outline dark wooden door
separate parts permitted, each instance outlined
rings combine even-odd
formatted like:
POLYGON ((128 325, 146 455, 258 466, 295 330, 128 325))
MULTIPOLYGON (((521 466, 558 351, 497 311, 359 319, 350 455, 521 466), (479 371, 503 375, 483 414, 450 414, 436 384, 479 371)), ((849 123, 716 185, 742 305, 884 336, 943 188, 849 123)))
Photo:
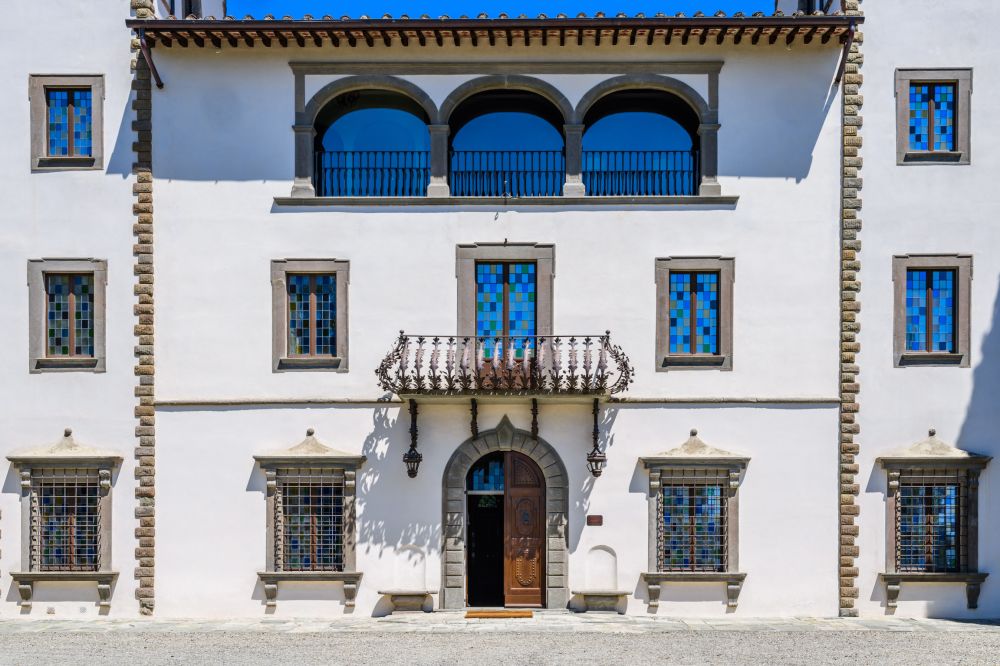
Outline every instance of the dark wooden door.
POLYGON ((506 481, 504 535, 505 539, 504 570, 505 605, 541 607, 544 603, 545 494, 544 481, 540 470, 531 459, 517 452, 508 452, 505 457, 505 475, 506 481))

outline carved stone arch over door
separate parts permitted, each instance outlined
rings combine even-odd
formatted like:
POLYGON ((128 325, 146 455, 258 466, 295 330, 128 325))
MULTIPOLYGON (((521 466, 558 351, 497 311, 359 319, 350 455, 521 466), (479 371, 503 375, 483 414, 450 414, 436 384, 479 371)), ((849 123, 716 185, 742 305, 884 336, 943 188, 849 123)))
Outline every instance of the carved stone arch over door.
POLYGON ((532 459, 544 475, 546 512, 545 587, 544 603, 546 608, 566 608, 568 600, 567 577, 568 548, 567 539, 568 515, 568 478, 564 464, 555 449, 541 438, 534 439, 529 432, 515 428, 506 415, 494 430, 481 431, 479 437, 466 440, 455 451, 446 465, 443 480, 443 516, 442 527, 443 541, 441 606, 446 609, 460 609, 466 607, 466 524, 465 501, 466 479, 471 466, 483 456, 495 451, 516 451, 532 459))

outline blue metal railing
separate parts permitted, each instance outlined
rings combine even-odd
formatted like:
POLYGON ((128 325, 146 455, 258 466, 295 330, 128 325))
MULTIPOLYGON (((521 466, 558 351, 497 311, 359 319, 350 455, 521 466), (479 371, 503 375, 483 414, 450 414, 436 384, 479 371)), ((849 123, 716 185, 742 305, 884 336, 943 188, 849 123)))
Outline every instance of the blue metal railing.
POLYGON ((698 194, 700 182, 700 169, 698 151, 583 151, 582 176, 587 196, 677 196, 698 194))
POLYGON ((419 197, 425 196, 430 177, 430 151, 324 151, 316 153, 315 172, 315 187, 317 197, 363 197, 396 196, 419 197))
POLYGON ((565 159, 562 150, 534 151, 451 151, 449 183, 451 195, 461 197, 537 197, 560 196, 565 182, 565 159))

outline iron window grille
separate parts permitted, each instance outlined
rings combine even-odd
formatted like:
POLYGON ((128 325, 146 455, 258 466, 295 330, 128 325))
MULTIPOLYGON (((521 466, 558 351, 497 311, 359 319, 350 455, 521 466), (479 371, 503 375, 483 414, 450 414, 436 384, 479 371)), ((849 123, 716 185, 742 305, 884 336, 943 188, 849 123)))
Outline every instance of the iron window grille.
POLYGON ((693 469, 676 471, 674 475, 663 478, 657 506, 658 544, 658 570, 665 572, 725 572, 728 566, 727 511, 730 478, 729 473, 716 470, 693 469))
POLYGON ((278 469, 275 499, 275 571, 331 571, 340 572, 345 570, 344 535, 344 473, 310 469, 278 469))
POLYGON ((46 356, 51 357, 81 357, 90 358, 94 356, 94 274, 45 274, 46 301, 46 356))
POLYGON ((954 469, 919 469, 901 471, 895 512, 896 540, 896 570, 900 572, 953 573, 968 571, 968 486, 966 474, 954 469))
POLYGON ((38 470, 32 474, 32 502, 33 506, 32 543, 35 547, 38 571, 98 571, 100 566, 101 536, 101 491, 98 470, 38 470))

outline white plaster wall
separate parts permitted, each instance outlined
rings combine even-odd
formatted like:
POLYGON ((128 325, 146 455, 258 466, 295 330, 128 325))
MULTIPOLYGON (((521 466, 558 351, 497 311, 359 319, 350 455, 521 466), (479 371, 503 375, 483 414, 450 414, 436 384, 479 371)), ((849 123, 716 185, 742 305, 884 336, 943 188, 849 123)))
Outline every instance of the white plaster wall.
MULTIPOLYGON (((122 572, 112 596, 111 615, 137 614, 132 573, 134 567, 133 426, 133 304, 131 186, 132 140, 130 107, 129 34, 123 23, 130 12, 128 0, 104 0, 86 3, 61 2, 44 9, 36 3, 8 3, 0 30, 0 151, 0 191, 4 197, 0 213, 0 328, 4 331, 0 348, 0 455, 55 442, 69 426, 79 442, 120 452, 125 461, 113 484, 113 569, 122 572), (28 318, 27 259, 44 257, 97 258, 108 260, 107 309, 107 373, 28 373, 28 318), (30 174, 28 74, 103 74, 105 78, 104 121, 104 170, 30 174)), ((8 573, 22 569, 18 479, 3 458, 3 471, 0 508, 0 616, 18 616, 18 595, 8 573)), ((95 584, 80 586, 38 585, 32 615, 45 615, 50 607, 58 618, 97 616, 95 584)))
MULTIPOLYGON (((417 479, 408 479, 400 458, 408 443, 409 417, 397 404, 378 409, 364 407, 169 409, 160 411, 158 423, 158 577, 157 614, 169 616, 250 616, 263 614, 263 591, 256 578, 265 561, 265 504, 263 475, 253 465, 252 455, 299 442, 308 426, 329 446, 368 457, 358 477, 358 569, 363 572, 355 615, 383 614, 387 607, 376 591, 400 587, 399 576, 411 568, 414 548, 426 556, 425 578, 428 589, 437 591, 441 584, 441 488, 445 464, 456 446, 469 437, 468 405, 423 405, 419 418, 420 446, 424 459, 417 479)), ((556 448, 569 473, 569 588, 587 587, 587 555, 594 546, 608 546, 618 554, 617 587, 631 591, 629 613, 645 613, 647 595, 639 575, 647 569, 647 474, 638 459, 680 445, 693 425, 709 443, 752 457, 740 491, 740 563, 748 576, 737 613, 745 616, 828 615, 835 609, 836 495, 836 407, 620 407, 603 412, 609 462, 604 474, 595 481, 586 470, 584 455, 589 447, 590 422, 589 405, 541 405, 540 436, 556 448), (586 514, 604 515, 604 527, 585 527, 586 514)), ((725 615, 725 592, 722 583, 663 587, 660 611, 662 615, 725 615)), ((344 612, 341 585, 280 586, 276 615, 335 615, 344 612)), ((494 428, 506 414, 518 428, 530 429, 530 412, 524 404, 480 404, 480 429, 494 428)))
MULTIPOLYGON (((555 243, 555 331, 599 334, 609 327, 638 370, 631 397, 837 398, 838 321, 837 308, 839 123, 837 93, 831 92, 837 49, 754 49, 746 46, 707 51, 693 48, 649 51, 644 58, 725 60, 720 82, 720 178, 725 192, 742 197, 736 207, 471 209, 466 207, 314 209, 277 208, 272 199, 290 192, 293 167, 293 77, 287 61, 330 57, 315 50, 156 50, 157 63, 168 85, 154 94, 157 215, 158 398, 162 400, 220 400, 373 399, 381 395, 373 373, 400 330, 447 334, 456 328, 455 244, 505 240, 555 243), (736 258, 734 372, 655 372, 655 257, 719 254, 736 258), (332 257, 350 260, 350 373, 272 373, 269 260, 288 257, 332 257)), ((468 404, 420 406, 420 447, 425 457, 418 479, 407 479, 400 457, 408 444, 409 419, 398 406, 167 408, 158 411, 158 614, 255 615, 264 612, 256 573, 264 565, 264 482, 252 466, 252 453, 297 443, 308 426, 328 445, 369 456, 359 480, 359 568, 364 572, 356 614, 384 612, 375 591, 399 586, 415 546, 425 551, 427 588, 440 588, 441 476, 450 452, 469 436, 468 404)), ((589 407, 542 405, 541 434, 561 453, 571 476, 569 587, 585 585, 586 555, 594 546, 609 545, 618 555, 618 587, 635 591, 628 611, 646 613, 639 573, 647 569, 647 478, 637 459, 679 445, 696 426, 709 443, 752 456, 741 494, 741 568, 749 574, 737 613, 749 615, 834 614, 836 607, 837 411, 835 402, 810 406, 624 406, 605 411, 604 437, 609 441, 609 467, 596 482, 585 471, 591 426, 589 407), (605 527, 583 527, 587 512, 605 515, 605 527)), ((725 593, 720 584, 664 588, 661 614, 723 615, 725 593)), ((278 615, 339 614, 340 585, 280 590, 278 615)), ((529 428, 527 405, 480 405, 480 429, 493 428, 505 412, 521 428, 529 428)), ((574 102, 603 75, 546 75, 574 102)), ((467 76, 408 76, 440 101, 467 76)), ((590 49, 586 59, 625 60, 628 50, 590 49)), ((400 59, 399 50, 358 50, 364 60, 400 59)), ((546 51, 546 59, 581 58, 569 49, 546 51)), ((497 57, 538 58, 538 52, 513 49, 497 57)), ((454 58, 462 53, 447 47, 427 60, 454 58)), ((310 91, 335 77, 309 77, 310 91)))
MULTIPOLYGON (((1000 56, 981 20, 995 6, 987 0, 959 0, 943 4, 930 0, 870 0, 865 3, 864 128, 862 294, 860 445, 861 488, 859 608, 864 615, 884 615, 884 592, 876 577, 884 568, 885 473, 874 465, 874 458, 887 450, 917 442, 934 426, 940 438, 970 451, 993 456, 1000 454, 996 400, 1000 386, 1000 313, 997 302, 1000 273, 1000 231, 996 223, 1000 207, 992 196, 1000 166, 1000 122, 993 111, 999 101, 997 72, 1000 56), (970 308, 972 368, 892 368, 893 305, 891 263, 894 253, 971 253, 975 259, 970 308), (971 166, 896 166, 894 76, 895 68, 936 68, 974 68, 971 108, 971 166), (913 21, 900 28, 899 16, 933 17, 931 21, 913 21)), ((980 488, 979 570, 992 574, 982 588, 978 611, 967 611, 963 585, 903 586, 896 616, 996 617, 1000 612, 1000 585, 994 578, 1000 570, 1000 541, 994 528, 1000 514, 1000 495, 996 494, 1000 472, 995 461, 984 471, 980 488)))

